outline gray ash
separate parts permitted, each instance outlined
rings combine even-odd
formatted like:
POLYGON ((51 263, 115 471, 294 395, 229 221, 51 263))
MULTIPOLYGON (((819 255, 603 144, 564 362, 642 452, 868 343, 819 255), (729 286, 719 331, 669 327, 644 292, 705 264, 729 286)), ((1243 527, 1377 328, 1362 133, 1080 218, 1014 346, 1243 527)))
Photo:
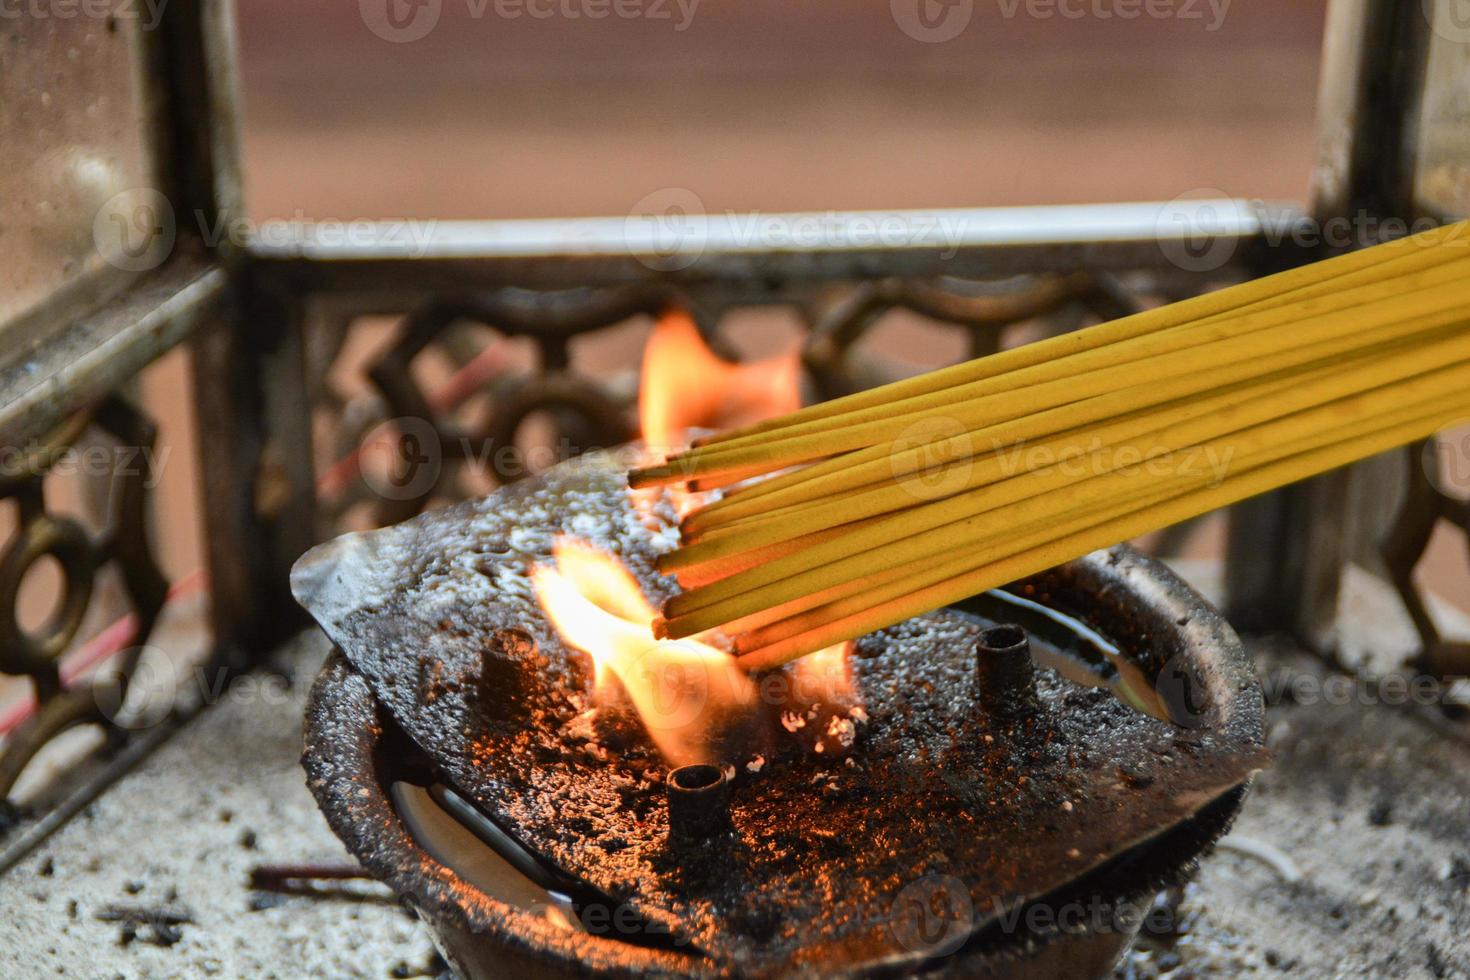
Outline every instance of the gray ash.
MULTIPOLYGON (((851 660, 856 697, 851 703, 792 700, 765 705, 767 734, 724 756, 735 783, 731 810, 734 832, 697 874, 670 844, 662 759, 627 716, 592 705, 587 658, 563 645, 539 609, 527 575, 533 563, 548 561, 555 533, 571 533, 620 558, 656 604, 677 587, 654 572, 653 557, 675 544, 674 530, 630 508, 621 469, 594 455, 487 497, 377 532, 349 535, 314 550, 298 567, 292 585, 392 718, 457 789, 544 860, 612 897, 732 968, 749 972, 858 963, 914 953, 895 922, 903 889, 927 875, 946 875, 971 896, 973 930, 992 924, 996 912, 1047 893, 1176 824, 1232 789, 1261 763, 1258 714, 1185 730, 1127 707, 1105 691, 1080 686, 1047 669, 1038 671, 1038 713, 998 731, 977 705, 975 651, 983 620, 951 612, 923 616, 861 639, 851 660)), ((1128 632, 1132 619, 1121 587, 1115 605, 1091 610, 1137 662, 1157 666, 1179 652, 1128 632)), ((1023 586, 1065 608, 1088 594, 1061 571, 1023 586)))

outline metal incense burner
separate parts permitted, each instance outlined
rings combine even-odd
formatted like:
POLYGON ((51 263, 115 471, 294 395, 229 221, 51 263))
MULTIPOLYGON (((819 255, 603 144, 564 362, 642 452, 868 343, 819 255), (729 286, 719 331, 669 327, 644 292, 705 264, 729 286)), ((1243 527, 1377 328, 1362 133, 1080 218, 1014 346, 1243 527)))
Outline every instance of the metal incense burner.
MULTIPOLYGON (((803 368, 815 397, 834 398, 892 376, 862 348, 892 310, 925 316, 977 355, 1368 244, 1398 223, 1470 216, 1469 55, 1457 0, 1331 0, 1326 23, 1314 189, 1300 205, 1264 206, 1245 185, 1231 199, 1170 201, 1181 187, 1159 185, 1153 203, 794 215, 836 230, 819 245, 751 242, 747 215, 704 215, 696 241, 670 252, 654 214, 534 221, 443 221, 412 247, 387 223, 351 243, 312 223, 264 222, 258 235, 210 234, 246 225, 232 3, 156 3, 156 17, 7 17, 7 70, 0 74, 0 227, 8 287, 0 303, 0 446, 7 450, 0 499, 16 517, 0 536, 0 680, 32 692, 0 746, 0 871, 18 876, 35 850, 180 729, 193 704, 142 730, 106 707, 148 698, 143 657, 171 595, 202 579, 170 579, 148 522, 164 500, 146 460, 161 420, 140 396, 166 357, 187 349, 201 491, 196 513, 169 513, 170 523, 201 522, 208 545, 209 671, 223 678, 265 664, 304 621, 286 583, 294 561, 350 520, 395 525, 487 478, 506 485, 526 474, 501 462, 529 419, 551 417, 569 446, 612 446, 629 438, 629 388, 572 357, 573 347, 679 302, 718 351, 736 350, 743 310, 773 308, 800 326, 803 368), (38 797, 17 794, 17 780, 60 737, 89 724, 106 729, 105 749, 59 767, 38 797), (342 468, 387 433, 405 461, 432 460, 403 482, 344 478, 342 468), (65 462, 98 443, 130 449, 78 484, 86 514, 69 514, 55 492, 65 462), (58 614, 32 630, 21 619, 20 592, 49 563, 60 571, 58 614), (91 623, 129 624, 105 688, 85 683, 91 623), (534 366, 507 376, 484 372, 488 331, 532 346, 534 366), (876 247, 864 230, 892 216, 964 229, 876 247), (1320 233, 1339 221, 1368 224, 1364 242, 1334 243, 1320 233), (396 331, 368 365, 356 357, 386 317, 396 331), (426 390, 426 360, 454 368, 452 389, 426 390)), ((560 733, 585 702, 587 667, 552 636, 517 570, 542 557, 558 523, 598 520, 655 599, 647 537, 635 540, 616 472, 566 468, 490 498, 314 552, 296 585, 341 648, 319 676, 307 721, 306 767, 320 808, 349 849, 424 917, 463 976, 892 973, 1099 975, 1129 940, 1126 917, 1060 927, 1069 908, 1128 909, 1178 879, 1230 821, 1260 754, 1261 705, 1239 644, 1217 614, 1164 568, 1125 549, 1094 555, 980 601, 870 637, 852 662, 870 720, 840 766, 793 748, 710 795, 730 824, 684 848, 666 773, 637 738, 594 766, 560 733), (983 630, 1020 625, 1032 663, 993 636, 982 659, 983 630), (1091 683, 1064 668, 1096 649, 1091 683)), ((1441 635, 1414 570, 1437 528, 1470 522, 1414 449, 1231 508, 1223 594, 1232 622, 1248 631, 1288 632, 1321 653, 1354 628, 1338 600, 1346 569, 1383 566, 1417 633, 1411 663, 1439 679, 1470 674, 1470 647, 1441 635)), ((1386 799, 1432 779, 1416 783, 1365 764, 1386 799)), ((180 826, 166 798, 148 801, 150 826, 180 826)), ((1336 720, 1295 740, 1323 742, 1349 730, 1336 720)), ((1335 892, 1326 887, 1297 904, 1304 921, 1335 892)), ((1263 809, 1280 826, 1315 809, 1263 809)), ((1320 935, 1349 921, 1320 909, 1320 935)))
POLYGON ((588 456, 480 500, 379 531, 344 536, 307 554, 292 576, 296 593, 339 647, 318 680, 307 713, 305 764, 310 786, 335 833, 431 925, 446 957, 464 976, 504 976, 509 969, 564 975, 859 975, 924 969, 945 975, 1101 975, 1127 945, 1157 889, 1182 882, 1197 857, 1230 823, 1251 773, 1263 765, 1261 696, 1239 642, 1215 611, 1161 566, 1123 548, 1096 554, 962 607, 918 618, 858 641, 850 663, 864 718, 848 755, 827 756, 776 729, 753 767, 744 756, 666 770, 644 738, 597 742, 583 724, 590 680, 586 658, 559 641, 526 586, 528 565, 546 559, 554 532, 572 530, 619 557, 654 598, 674 587, 652 571, 656 550, 669 546, 672 517, 634 510, 612 457, 588 456), (486 877, 487 853, 517 871, 486 877))
MULTIPOLYGON (((1466 216, 1467 47, 1454 1, 1332 0, 1325 28, 1317 164, 1310 201, 1274 207, 1249 198, 1171 201, 1179 187, 1160 187, 1154 203, 792 215, 835 230, 818 245, 749 241, 749 215, 703 215, 696 239, 671 253, 656 213, 543 221, 441 221, 412 248, 386 223, 351 243, 310 222, 265 222, 256 236, 206 233, 246 225, 232 3, 159 4, 154 25, 139 17, 11 17, 12 61, 0 80, 1 226, 35 230, 0 242, 13 285, 0 304, 0 447, 14 448, 0 496, 19 516, 0 542, 0 676, 34 689, 35 707, 8 734, 0 754, 0 827, 15 824, 0 853, 0 868, 11 867, 163 740, 162 730, 138 733, 98 706, 141 697, 133 652, 111 658, 114 690, 101 698, 62 664, 90 652, 83 624, 128 613, 131 652, 147 647, 169 595, 201 580, 167 581, 147 527, 157 480, 135 457, 152 447, 157 423, 137 394, 162 357, 188 347, 198 431, 199 514, 207 533, 211 671, 258 666, 303 624, 285 582, 293 561, 350 517, 396 524, 436 501, 464 497, 468 475, 507 483, 525 475, 512 449, 528 419, 552 417, 568 446, 614 445, 628 438, 628 387, 579 365, 571 347, 677 302, 693 310, 704 337, 720 352, 735 350, 741 310, 775 307, 801 326, 802 364, 815 397, 831 398, 892 377, 886 365, 864 354, 865 341, 892 310, 929 318, 977 354, 1319 258, 1339 247, 1319 234, 1334 222, 1363 220, 1386 235, 1395 222, 1466 216), (16 778, 60 733, 98 723, 116 751, 66 768, 34 805, 13 798, 16 778), (132 447, 82 488, 91 520, 77 522, 56 507, 57 464, 98 441, 132 447), (340 466, 391 433, 404 459, 434 462, 392 485, 344 476, 340 466), (38 567, 54 562, 62 575, 60 614, 39 630, 24 630, 16 597, 38 567), (535 366, 510 377, 485 375, 487 330, 533 346, 535 366), (958 238, 921 234, 894 246, 873 246, 867 228, 890 218, 963 229, 958 238), (393 341, 363 367, 353 353, 382 316, 397 319, 393 341), (421 365, 441 360, 457 369, 452 392, 425 391, 421 365), (362 392, 347 402, 327 379, 345 372, 362 392)), ((1418 634, 1415 664, 1440 678, 1465 675, 1469 649, 1440 635, 1413 572, 1438 524, 1465 525, 1462 510, 1410 452, 1232 508, 1224 596, 1232 622, 1247 630, 1288 632, 1323 651, 1340 635, 1338 592, 1346 567, 1385 565, 1418 634)), ((1178 550, 1177 528, 1158 550, 1178 550)))

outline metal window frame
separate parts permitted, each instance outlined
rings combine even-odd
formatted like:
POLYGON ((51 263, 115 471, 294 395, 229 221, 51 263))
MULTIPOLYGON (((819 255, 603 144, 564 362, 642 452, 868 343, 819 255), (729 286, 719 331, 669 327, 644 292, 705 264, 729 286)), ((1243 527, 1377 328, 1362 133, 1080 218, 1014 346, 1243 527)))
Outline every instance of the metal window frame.
MULTIPOLYGON (((184 343, 192 349, 215 645, 222 663, 244 666, 296 628, 300 618, 286 591, 289 565, 317 535, 307 380, 308 306, 323 298, 352 313, 401 312, 434 299, 504 289, 550 290, 655 284, 713 297, 721 304, 786 302, 832 281, 992 277, 1083 271, 1149 275, 1195 290, 1211 279, 1258 274, 1318 257, 1292 244, 1302 211, 1219 201, 1222 221, 1207 246, 1229 250, 1230 262, 1207 275, 1183 271, 1170 261, 1171 248, 1199 247, 1198 228, 1160 225, 1165 203, 934 211, 964 229, 957 244, 917 238, 903 247, 867 247, 854 232, 850 246, 772 247, 743 241, 729 220, 702 218, 696 252, 675 271, 659 272, 668 256, 626 221, 436 222, 427 241, 406 244, 387 226, 351 245, 335 245, 315 227, 266 227, 252 245, 204 241, 186 221, 169 261, 106 298, 77 294, 49 310, 21 370, 0 358, 0 439, 15 446, 44 436, 119 390, 160 355, 184 343)), ((1380 215, 1412 216, 1413 109, 1422 97, 1427 28, 1419 0, 1332 0, 1321 99, 1322 160, 1312 214, 1319 219, 1366 209, 1380 215)), ((151 109, 165 195, 179 214, 200 214, 214 228, 242 216, 233 5, 223 1, 169 5, 148 40, 151 109)), ((1229 558, 1231 613, 1246 627, 1287 630, 1318 639, 1335 603, 1337 577, 1355 548, 1344 528, 1365 539, 1384 522, 1348 513, 1344 500, 1369 498, 1391 478, 1370 468, 1357 468, 1250 503, 1234 515, 1229 558)), ((805 215, 828 226, 856 229, 871 214, 805 215)))
MULTIPOLYGON (((625 223, 607 220, 440 223, 413 255, 384 228, 377 242, 331 245, 312 227, 273 230, 248 248, 185 237, 165 266, 101 305, 51 312, 52 324, 29 355, 25 375, 0 372, 0 436, 12 444, 37 437, 113 390, 163 353, 188 339, 194 345, 196 392, 209 436, 203 446, 210 540, 230 561, 214 563, 220 640, 256 649, 279 633, 250 626, 279 613, 264 582, 279 580, 290 555, 312 538, 308 504, 264 517, 254 512, 262 481, 286 482, 288 496, 309 499, 309 461, 299 445, 276 446, 274 460, 262 460, 268 443, 304 441, 307 406, 289 389, 302 370, 300 333, 304 298, 324 294, 347 298, 362 310, 393 309, 432 295, 511 286, 550 289, 656 281, 748 295, 752 302, 823 281, 949 275, 972 278, 1085 269, 1177 275, 1160 247, 1159 204, 987 209, 943 212, 964 224, 966 234, 953 253, 924 240, 903 248, 763 248, 743 243, 712 218, 697 259, 677 273, 653 273, 625 223)), ((1365 209, 1382 215, 1412 213, 1412 110, 1422 94, 1428 26, 1420 3, 1332 0, 1322 87, 1322 151, 1313 212, 1318 218, 1365 209)), ((215 223, 243 215, 239 162, 233 6, 224 2, 170 6, 149 39, 153 105, 166 194, 179 212, 208 214, 215 223)), ((1231 589, 1241 621, 1279 628, 1295 619, 1288 607, 1310 592, 1327 601, 1330 586, 1306 586, 1306 578, 1330 578, 1330 562, 1308 562, 1296 551, 1324 549, 1320 534, 1309 544, 1263 530, 1292 522, 1289 492, 1237 522, 1231 589)), ((1313 258, 1280 242, 1282 229, 1301 215, 1277 214, 1275 234, 1246 201, 1221 207, 1240 271, 1251 273, 1313 258)), ((868 215, 812 215, 827 223, 857 222, 868 215)))
MULTIPOLYGON (((1314 177, 1312 214, 1318 228, 1334 217, 1410 223, 1426 217, 1445 218, 1420 212, 1414 185, 1420 107, 1424 97, 1431 24, 1426 6, 1419 0, 1331 0, 1326 28, 1319 98, 1318 163, 1314 177)), ((1334 649, 1341 579, 1348 563, 1356 560, 1372 568, 1381 564, 1378 550, 1403 502, 1406 468, 1414 463, 1400 450, 1240 504, 1232 509, 1226 565, 1227 616, 1243 631, 1287 633, 1318 652, 1334 649)))

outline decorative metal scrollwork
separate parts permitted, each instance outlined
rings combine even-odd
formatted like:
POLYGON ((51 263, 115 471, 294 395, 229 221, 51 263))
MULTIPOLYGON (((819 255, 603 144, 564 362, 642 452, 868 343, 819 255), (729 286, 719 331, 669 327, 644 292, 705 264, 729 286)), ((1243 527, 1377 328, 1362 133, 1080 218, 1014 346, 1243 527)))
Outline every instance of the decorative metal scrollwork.
MULTIPOLYGON (((733 356, 724 326, 729 310, 753 304, 793 307, 808 330, 802 349, 804 367, 819 397, 832 398, 890 378, 866 370, 851 353, 885 312, 901 307, 966 333, 974 357, 998 349, 1005 329, 1023 322, 1044 320, 1049 333, 1066 332, 1091 318, 1110 319, 1138 310, 1138 300, 1108 275, 1080 274, 994 283, 951 280, 921 281, 888 279, 807 290, 774 287, 770 295, 712 290, 681 292, 660 284, 539 292, 509 288, 483 295, 435 300, 404 317, 392 346, 366 369, 376 395, 329 406, 339 421, 334 455, 347 459, 392 422, 393 475, 386 480, 357 477, 345 488, 339 479, 324 506, 329 524, 363 500, 371 501, 373 525, 392 523, 415 515, 434 497, 463 497, 458 475, 473 464, 498 483, 509 483, 530 472, 516 451, 522 428, 534 414, 550 419, 562 445, 576 451, 612 445, 631 439, 631 391, 616 391, 605 380, 585 377, 573 370, 568 348, 573 338, 678 305, 692 311, 708 344, 723 357, 733 356), (505 338, 527 337, 536 347, 538 365, 531 374, 479 378, 471 368, 487 351, 468 338, 467 325, 486 326, 505 338), (415 361, 434 348, 471 379, 448 399, 426 392, 414 375, 415 361), (484 396, 490 408, 478 421, 467 422, 454 411, 473 396, 484 396)), ((318 402, 333 401, 325 391, 318 402)))
POLYGON ((0 761, 0 798, 7 796, 25 766, 45 743, 62 731, 78 724, 111 721, 101 705, 121 705, 143 643, 149 635, 167 596, 168 583, 153 558, 148 537, 147 498, 157 428, 122 398, 113 396, 92 411, 76 416, 40 445, 11 455, 0 469, 0 499, 14 499, 18 503, 19 528, 0 555, 0 672, 31 679, 37 703, 36 711, 11 732, 0 761), (92 685, 65 686, 61 669, 62 656, 73 647, 91 602, 97 571, 110 562, 117 567, 136 620, 133 645, 118 655, 102 683, 116 688, 104 698, 92 685), (94 427, 128 449, 128 464, 112 473, 109 525, 95 536, 75 520, 47 510, 45 484, 47 474, 94 427), (56 612, 39 629, 25 629, 18 608, 22 583, 40 561, 54 559, 62 574, 62 595, 56 612))
POLYGON ((1381 545, 1381 551, 1390 580, 1412 621, 1421 645, 1415 666, 1429 674, 1442 677, 1470 675, 1470 643, 1447 641, 1441 634, 1414 579, 1414 571, 1424 556, 1437 525, 1444 519, 1465 535, 1470 535, 1470 501, 1455 498, 1436 485, 1430 473, 1437 470, 1436 441, 1409 446, 1405 499, 1393 526, 1381 545))
MULTIPOLYGON (((482 296, 434 301, 404 317, 396 341, 366 372, 379 394, 378 419, 358 418, 353 425, 360 435, 386 420, 394 420, 398 477, 407 477, 418 467, 431 466, 433 478, 397 480, 389 492, 375 486, 373 523, 389 524, 417 514, 435 494, 455 496, 455 476, 465 464, 480 464, 499 483, 513 482, 529 472, 516 448, 524 424, 533 416, 546 417, 556 430, 556 441, 578 451, 616 445, 632 437, 627 396, 620 397, 598 381, 579 375, 571 366, 569 343, 574 337, 642 315, 655 315, 678 297, 658 284, 617 289, 581 289, 544 293, 510 288, 482 296), (451 405, 443 404, 424 391, 412 372, 415 360, 437 344, 459 368, 466 367, 476 353, 463 350, 455 330, 467 324, 484 325, 506 338, 526 337, 536 345, 538 368, 531 375, 473 380, 474 392, 462 391, 454 401, 463 404, 471 393, 485 395, 491 406, 483 419, 472 423, 457 418, 451 405)), ((333 510, 339 513, 354 500, 336 500, 333 510)))
MULTIPOLYGON (((879 319, 891 309, 905 309, 966 331, 969 341, 969 357, 979 357, 999 350, 1005 329, 1028 320, 1057 315, 1068 306, 1079 306, 1107 320, 1136 310, 1133 300, 1112 278, 1083 273, 1022 283, 1021 287, 997 288, 994 284, 888 279, 862 283, 826 309, 816 320, 802 357, 822 399, 849 394, 865 384, 851 358, 852 351, 879 319)), ((1063 332, 1080 324, 1057 323, 1052 332, 1063 332)))

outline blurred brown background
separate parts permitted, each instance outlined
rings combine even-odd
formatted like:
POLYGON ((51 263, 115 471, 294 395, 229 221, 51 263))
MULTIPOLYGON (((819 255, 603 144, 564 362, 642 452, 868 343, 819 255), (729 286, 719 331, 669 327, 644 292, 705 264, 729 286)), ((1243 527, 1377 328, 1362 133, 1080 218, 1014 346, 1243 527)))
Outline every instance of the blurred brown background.
MULTIPOLYGON (((651 190, 676 185, 694 190, 710 209, 776 210, 987 205, 1166 198, 1209 186, 1236 196, 1301 199, 1307 191, 1313 151, 1313 113, 1324 5, 1318 0, 1172 0, 1170 18, 1105 16, 1129 4, 1068 0, 1050 17, 1051 0, 976 0, 965 31, 945 43, 918 42, 900 30, 888 0, 686 0, 687 18, 675 0, 625 0, 651 16, 624 18, 501 16, 522 0, 418 0, 438 21, 419 41, 390 44, 367 26, 384 0, 325 5, 239 0, 250 203, 257 216, 519 217, 622 214, 651 190)), ((539 10, 591 10, 598 0, 527 0, 539 10)))

